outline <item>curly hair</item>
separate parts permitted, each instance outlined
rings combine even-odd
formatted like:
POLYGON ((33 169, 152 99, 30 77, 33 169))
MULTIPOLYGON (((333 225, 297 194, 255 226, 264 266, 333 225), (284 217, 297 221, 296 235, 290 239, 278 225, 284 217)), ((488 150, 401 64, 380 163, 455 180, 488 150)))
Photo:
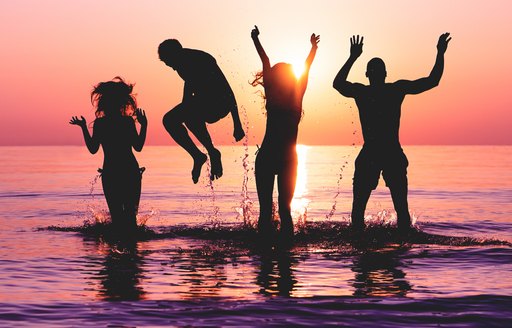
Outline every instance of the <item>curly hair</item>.
POLYGON ((117 76, 110 81, 105 82, 101 82, 94 87, 91 93, 91 102, 96 108, 95 114, 97 118, 110 115, 115 115, 130 116, 137 107, 135 96, 132 92, 134 84, 127 84, 121 77, 117 76))

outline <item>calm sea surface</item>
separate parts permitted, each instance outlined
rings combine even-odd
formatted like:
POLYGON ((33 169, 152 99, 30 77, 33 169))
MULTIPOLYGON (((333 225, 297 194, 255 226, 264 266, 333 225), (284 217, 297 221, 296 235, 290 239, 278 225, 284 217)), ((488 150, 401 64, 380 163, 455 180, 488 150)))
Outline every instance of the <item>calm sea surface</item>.
POLYGON ((106 205, 96 171, 102 162, 102 154, 90 155, 84 147, 0 147, 0 326, 97 326, 249 326, 290 325, 394 327, 429 326, 472 327, 512 327, 512 146, 415 146, 403 147, 409 159, 410 209, 419 232, 412 237, 400 239, 392 227, 395 218, 389 193, 382 180, 370 199, 367 210, 367 223, 371 226, 362 243, 353 242, 348 225, 352 199, 351 186, 357 147, 299 146, 299 173, 293 207, 298 242, 291 250, 262 251, 254 244, 254 230, 249 227, 257 219, 258 207, 254 178, 255 147, 221 147, 225 176, 210 184, 204 166, 203 177, 197 185, 192 184, 190 174, 192 163, 184 151, 176 147, 146 147, 137 157, 141 166, 145 166, 139 220, 152 230, 142 240, 130 245, 109 242, 93 231, 107 216, 106 205))

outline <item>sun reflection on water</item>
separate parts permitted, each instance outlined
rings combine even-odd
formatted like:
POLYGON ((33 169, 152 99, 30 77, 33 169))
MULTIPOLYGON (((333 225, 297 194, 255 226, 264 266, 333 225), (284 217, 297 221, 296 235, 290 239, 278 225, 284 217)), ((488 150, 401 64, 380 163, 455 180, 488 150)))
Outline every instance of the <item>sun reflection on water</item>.
POLYGON ((307 216, 307 209, 311 200, 307 197, 308 193, 307 183, 308 173, 306 163, 307 159, 307 155, 309 147, 305 145, 298 144, 296 147, 298 158, 297 176, 296 185, 293 198, 291 203, 292 215, 296 221, 297 224, 305 224, 307 216))

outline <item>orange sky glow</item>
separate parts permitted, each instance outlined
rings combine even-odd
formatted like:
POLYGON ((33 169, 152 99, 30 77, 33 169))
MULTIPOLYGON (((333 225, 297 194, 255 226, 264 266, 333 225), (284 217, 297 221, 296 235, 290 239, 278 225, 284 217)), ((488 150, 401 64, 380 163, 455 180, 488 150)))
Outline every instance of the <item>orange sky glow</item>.
MULTIPOLYGON (((259 25, 260 38, 273 64, 281 61, 294 63, 304 61, 309 51, 309 37, 312 32, 322 35, 318 53, 312 67, 303 106, 305 114, 299 128, 299 144, 362 144, 355 102, 338 94, 332 87, 333 78, 349 55, 349 37, 354 34, 364 35, 364 51, 348 76, 351 81, 367 83, 364 73, 367 60, 379 56, 387 63, 388 81, 419 78, 428 75, 434 63, 438 35, 450 31, 453 38, 447 51, 444 75, 438 87, 424 94, 406 97, 403 106, 400 137, 403 144, 512 144, 512 98, 509 94, 512 69, 512 4, 508 1, 406 1, 273 1, 257 3, 248 1, 110 1, 21 0, 0 2, 0 64, 3 125, 0 131, 0 145, 81 145, 83 141, 79 129, 67 123, 72 115, 84 115, 90 123, 95 117, 90 101, 90 92, 93 85, 119 75, 135 85, 139 106, 146 110, 149 122, 147 145, 174 145, 161 123, 163 115, 181 101, 183 82, 176 73, 158 60, 157 45, 166 38, 178 38, 185 47, 205 50, 214 56, 231 84, 240 106, 243 123, 248 122, 250 144, 260 144, 264 133, 265 119, 262 99, 248 82, 262 66, 249 35, 254 24, 259 25)), ((234 144, 230 117, 208 127, 216 144, 234 144)))

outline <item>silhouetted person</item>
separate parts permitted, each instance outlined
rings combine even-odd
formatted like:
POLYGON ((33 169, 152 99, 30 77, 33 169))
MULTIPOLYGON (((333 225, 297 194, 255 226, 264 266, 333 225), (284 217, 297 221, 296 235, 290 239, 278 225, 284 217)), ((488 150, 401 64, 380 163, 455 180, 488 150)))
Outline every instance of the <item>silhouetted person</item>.
POLYGON ((269 236, 273 235, 272 216, 272 210, 273 202, 272 197, 275 177, 277 174, 279 215, 281 220, 280 228, 281 238, 290 240, 293 236, 293 224, 291 214, 291 203, 295 188, 297 172, 297 159, 296 146, 298 126, 302 116, 302 101, 307 86, 310 67, 316 54, 319 37, 314 34, 310 36, 311 49, 305 63, 304 73, 298 78, 294 75, 292 65, 285 63, 278 63, 272 66, 259 40, 259 29, 255 26, 251 33, 252 38, 263 65, 263 70, 255 76, 256 78, 251 85, 263 85, 265 93, 267 117, 265 136, 256 158, 255 166, 256 182, 260 208, 260 214, 258 224, 258 231, 263 236, 269 236))
POLYGON ((364 229, 364 214, 367 202, 373 189, 377 187, 381 172, 390 190, 394 206, 397 213, 398 220, 397 224, 399 229, 409 229, 411 222, 407 199, 408 188, 407 183, 407 171, 408 161, 401 147, 399 140, 399 129, 402 103, 406 94, 417 94, 430 89, 438 85, 442 75, 444 66, 444 54, 451 39, 448 32, 440 36, 437 46, 437 57, 433 68, 429 76, 414 81, 406 80, 399 80, 393 83, 385 83, 386 69, 383 60, 379 58, 374 58, 368 61, 366 75, 370 81, 369 85, 348 82, 347 77, 352 66, 362 52, 363 38, 353 36, 351 40, 350 57, 338 73, 333 83, 333 87, 345 96, 354 98, 358 107, 364 142, 363 147, 355 162, 355 169, 353 187, 352 225, 356 230, 364 229))
POLYGON ((232 89, 215 60, 210 54, 199 50, 183 48, 181 44, 175 39, 168 39, 160 44, 158 50, 160 59, 168 66, 174 69, 184 81, 184 87, 182 103, 178 105, 166 114, 163 119, 164 126, 173 139, 192 156, 194 163, 192 173, 192 182, 197 183, 200 175, 202 166, 207 161, 207 156, 199 150, 188 134, 187 128, 207 150, 211 163, 211 180, 222 177, 223 172, 220 152, 214 147, 205 123, 214 123, 231 113, 234 126, 234 131, 233 135, 236 141, 241 140, 245 135, 239 118, 238 109, 232 89))
POLYGON ((113 226, 117 232, 123 231, 134 232, 137 226, 136 217, 138 209, 141 191, 141 170, 132 151, 132 147, 139 153, 142 149, 145 141, 147 128, 147 120, 144 111, 137 107, 135 98, 132 93, 133 85, 125 83, 121 78, 117 77, 111 81, 102 82, 95 86, 91 94, 91 101, 96 107, 96 119, 94 123, 92 137, 89 133, 85 118, 72 117, 69 123, 81 127, 87 148, 92 154, 96 154, 101 144, 104 155, 104 159, 101 177, 103 189, 110 213, 113 226), (141 124, 140 133, 137 132, 134 117, 141 124))

